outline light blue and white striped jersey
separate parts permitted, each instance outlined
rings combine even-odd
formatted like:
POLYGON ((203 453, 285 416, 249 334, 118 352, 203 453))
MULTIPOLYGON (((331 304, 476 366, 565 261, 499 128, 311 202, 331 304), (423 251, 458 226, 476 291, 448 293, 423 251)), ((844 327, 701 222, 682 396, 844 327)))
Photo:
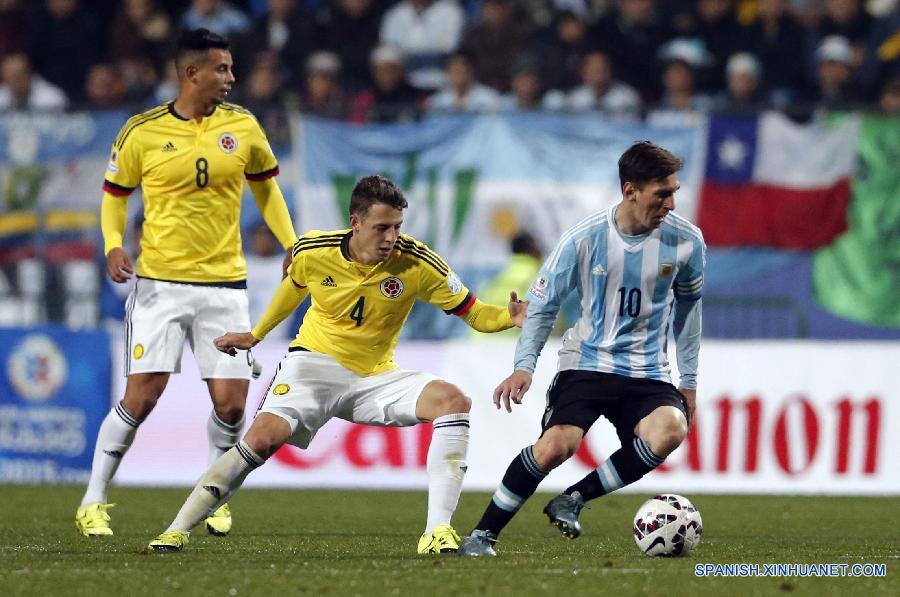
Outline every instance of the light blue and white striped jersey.
POLYGON ((530 290, 528 314, 516 349, 515 369, 533 372, 538 356, 548 337, 562 302, 572 292, 577 292, 582 315, 565 334, 559 356, 558 370, 576 369, 611 373, 637 378, 648 378, 671 382, 666 340, 674 300, 694 301, 701 298, 706 249, 700 229, 670 211, 659 227, 639 237, 626 237, 614 224, 615 205, 583 220, 567 231, 545 262, 530 290))

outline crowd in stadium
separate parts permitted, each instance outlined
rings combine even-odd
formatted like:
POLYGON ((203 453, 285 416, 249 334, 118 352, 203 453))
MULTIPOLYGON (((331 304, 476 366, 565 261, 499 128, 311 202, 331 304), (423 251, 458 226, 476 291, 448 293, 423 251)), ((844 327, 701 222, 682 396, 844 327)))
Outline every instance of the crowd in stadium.
POLYGON ((430 112, 530 109, 603 112, 612 117, 663 123, 708 110, 782 109, 803 114, 815 109, 859 108, 895 112, 900 110, 900 11, 895 0, 297 0, 0 0, 0 110, 21 109, 46 110, 146 107, 173 99, 177 89, 170 57, 173 40, 182 29, 204 27, 231 38, 237 84, 230 100, 264 113, 271 108, 296 107, 309 114, 361 123, 408 121, 430 112))

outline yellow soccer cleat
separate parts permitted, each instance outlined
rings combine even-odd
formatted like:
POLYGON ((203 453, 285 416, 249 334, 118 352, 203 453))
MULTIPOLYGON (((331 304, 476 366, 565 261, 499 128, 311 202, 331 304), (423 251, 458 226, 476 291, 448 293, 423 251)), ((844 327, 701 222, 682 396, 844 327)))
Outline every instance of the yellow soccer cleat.
POLYGON ((160 552, 168 552, 181 551, 189 541, 190 533, 186 531, 172 530, 163 533, 149 543, 148 548, 150 550, 160 552))
POLYGON ((440 524, 433 529, 431 533, 422 535, 418 543, 418 554, 454 553, 458 550, 460 541, 458 533, 448 524, 440 524))
POLYGON ((226 536, 230 531, 232 527, 232 517, 229 506, 226 502, 209 517, 205 521, 206 527, 209 533, 216 536, 226 536))
POLYGON ((79 507, 76 512, 75 522, 76 528, 81 535, 88 537, 112 536, 113 532, 109 525, 110 516, 106 511, 114 506, 114 504, 93 503, 83 507, 79 507))

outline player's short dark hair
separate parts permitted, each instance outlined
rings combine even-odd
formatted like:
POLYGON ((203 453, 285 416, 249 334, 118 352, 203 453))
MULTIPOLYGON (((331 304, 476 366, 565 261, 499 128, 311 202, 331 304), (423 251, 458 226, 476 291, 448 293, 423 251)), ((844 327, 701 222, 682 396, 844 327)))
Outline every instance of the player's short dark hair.
POLYGON ((397 209, 404 209, 408 207, 408 203, 401 190, 390 180, 382 176, 374 175, 361 178, 356 184, 351 194, 348 212, 352 215, 364 216, 372 205, 376 203, 383 203, 397 209))
POLYGON ((635 143, 624 152, 618 162, 620 186, 624 186, 625 182, 630 182, 639 188, 648 182, 664 179, 678 171, 683 167, 683 161, 667 150, 649 141, 640 141, 635 143))
POLYGON ((203 55, 210 49, 230 50, 230 41, 224 37, 205 28, 198 29, 186 30, 181 33, 176 44, 176 59, 179 69, 182 67, 186 59, 195 59, 203 55))

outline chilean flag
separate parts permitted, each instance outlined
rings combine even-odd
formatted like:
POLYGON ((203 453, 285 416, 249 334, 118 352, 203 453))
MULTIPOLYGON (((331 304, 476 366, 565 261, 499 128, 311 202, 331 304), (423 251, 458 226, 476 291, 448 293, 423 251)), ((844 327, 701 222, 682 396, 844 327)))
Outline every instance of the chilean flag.
POLYGON ((697 221, 708 244, 722 246, 762 246, 786 249, 812 249, 828 244, 847 228, 847 212, 850 199, 850 180, 856 164, 856 143, 860 127, 860 118, 848 116, 838 124, 797 124, 776 111, 752 116, 712 116, 709 123, 705 177, 702 186, 697 221))

